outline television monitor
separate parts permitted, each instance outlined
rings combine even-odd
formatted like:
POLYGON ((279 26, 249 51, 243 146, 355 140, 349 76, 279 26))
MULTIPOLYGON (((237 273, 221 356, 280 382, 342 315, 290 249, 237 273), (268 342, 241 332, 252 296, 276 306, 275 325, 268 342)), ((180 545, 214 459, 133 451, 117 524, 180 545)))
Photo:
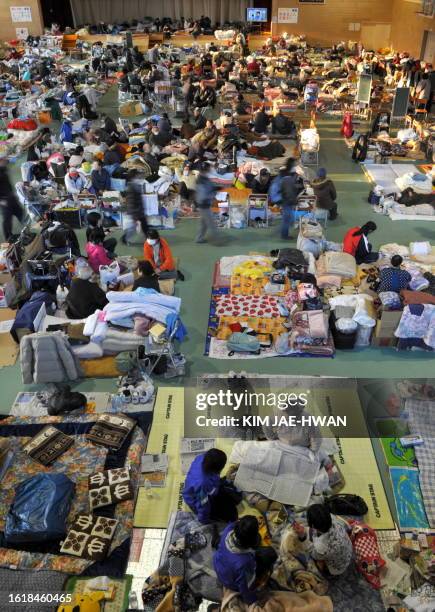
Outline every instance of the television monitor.
POLYGON ((247 8, 247 21, 250 22, 267 22, 267 8, 247 8))

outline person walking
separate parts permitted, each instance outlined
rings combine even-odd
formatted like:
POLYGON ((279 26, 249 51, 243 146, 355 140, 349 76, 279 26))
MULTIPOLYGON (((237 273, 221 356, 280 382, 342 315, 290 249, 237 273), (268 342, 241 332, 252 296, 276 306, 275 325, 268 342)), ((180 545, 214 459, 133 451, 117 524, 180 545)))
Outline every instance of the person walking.
POLYGON ((12 234, 13 228, 13 218, 14 216, 22 223, 24 216, 24 210, 20 205, 12 187, 7 170, 7 160, 3 157, 0 161, 0 208, 2 215, 2 227, 4 240, 8 240, 12 234))
POLYGON ((196 239, 196 243, 200 244, 206 242, 206 236, 208 232, 211 239, 215 240, 217 237, 217 230, 211 209, 215 193, 219 190, 216 185, 211 182, 209 175, 209 164, 205 163, 201 167, 196 186, 195 198, 195 202, 200 214, 200 220, 198 233, 196 239))
POLYGON ((143 201, 143 187, 142 182, 140 179, 140 173, 136 170, 131 170, 128 177, 128 183, 126 197, 126 224, 125 231, 120 241, 124 244, 129 245, 131 238, 136 234, 136 226, 139 221, 142 231, 146 237, 148 226, 144 210, 143 201))

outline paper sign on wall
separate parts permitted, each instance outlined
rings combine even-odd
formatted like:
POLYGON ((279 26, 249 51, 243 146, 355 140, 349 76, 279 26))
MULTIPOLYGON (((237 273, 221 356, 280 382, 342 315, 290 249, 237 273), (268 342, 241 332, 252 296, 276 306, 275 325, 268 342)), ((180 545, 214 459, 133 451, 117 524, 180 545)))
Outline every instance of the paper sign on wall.
POLYGON ((278 8, 278 23, 298 23, 298 16, 299 8, 278 8))
POLYGON ((12 22, 32 22, 32 14, 31 7, 25 6, 10 6, 10 10, 12 22))
POLYGON ((16 28, 16 35, 17 39, 21 40, 25 40, 27 39, 29 35, 29 31, 28 28, 16 28))

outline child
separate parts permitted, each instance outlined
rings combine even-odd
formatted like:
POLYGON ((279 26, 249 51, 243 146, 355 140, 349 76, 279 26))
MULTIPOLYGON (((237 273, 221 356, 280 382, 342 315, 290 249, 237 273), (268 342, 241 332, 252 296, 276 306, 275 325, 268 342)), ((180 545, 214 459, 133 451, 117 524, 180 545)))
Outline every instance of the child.
POLYGON ((98 229, 90 232, 89 240, 86 245, 86 252, 89 264, 92 269, 95 273, 99 273, 99 267, 105 265, 109 265, 112 261, 108 255, 106 250, 103 245, 100 232, 99 233, 98 229))
POLYGON ((225 466, 227 459, 226 455, 223 451, 214 448, 195 458, 187 474, 183 492, 183 499, 201 523, 206 524, 213 521, 231 522, 236 520, 238 515, 236 507, 240 500, 238 492, 228 483, 224 488, 225 480, 219 476, 225 466))

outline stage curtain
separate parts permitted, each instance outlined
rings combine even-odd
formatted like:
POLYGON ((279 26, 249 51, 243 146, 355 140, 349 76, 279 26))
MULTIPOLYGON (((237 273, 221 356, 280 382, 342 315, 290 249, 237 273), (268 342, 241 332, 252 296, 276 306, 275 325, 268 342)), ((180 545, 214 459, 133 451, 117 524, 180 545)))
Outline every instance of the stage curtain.
POLYGON ((134 19, 140 20, 148 16, 154 18, 169 17, 176 20, 182 17, 197 19, 202 15, 209 16, 213 24, 217 22, 222 24, 226 21, 246 21, 246 8, 250 5, 249 0, 71 0, 72 8, 76 27, 85 24, 95 24, 99 22, 112 23, 120 23, 134 19))

